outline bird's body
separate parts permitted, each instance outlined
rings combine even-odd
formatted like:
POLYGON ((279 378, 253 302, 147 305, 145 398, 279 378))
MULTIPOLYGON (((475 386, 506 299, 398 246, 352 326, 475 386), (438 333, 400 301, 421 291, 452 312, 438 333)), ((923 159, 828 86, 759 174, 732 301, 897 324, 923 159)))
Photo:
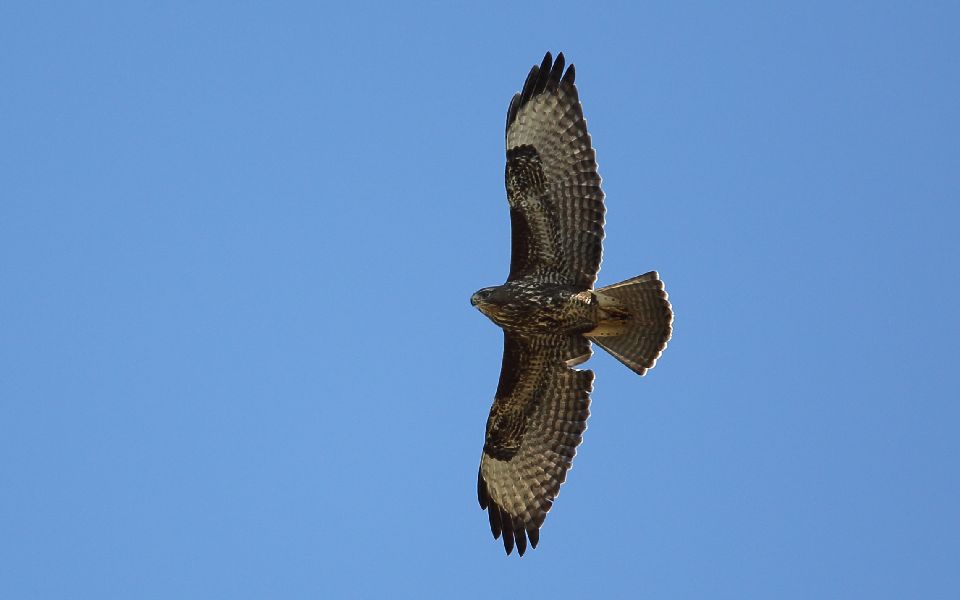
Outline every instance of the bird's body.
POLYGON ((505 331, 527 334, 582 334, 596 327, 599 311, 594 295, 589 291, 578 290, 568 285, 525 279, 507 282, 503 285, 481 290, 472 298, 472 303, 505 331))
POLYGON ((548 52, 541 65, 532 68, 521 92, 514 96, 507 113, 505 178, 512 225, 512 259, 506 283, 477 291, 470 302, 504 330, 503 361, 498 389, 489 415, 478 480, 478 496, 481 507, 487 510, 493 536, 502 537, 508 555, 515 546, 522 556, 528 541, 536 548, 541 526, 566 477, 586 426, 593 372, 573 368, 590 358, 593 341, 641 376, 655 364, 672 332, 672 310, 656 271, 599 289, 593 289, 601 259, 605 207, 595 157, 574 82, 575 72, 572 64, 566 71, 562 53, 555 62, 548 52))

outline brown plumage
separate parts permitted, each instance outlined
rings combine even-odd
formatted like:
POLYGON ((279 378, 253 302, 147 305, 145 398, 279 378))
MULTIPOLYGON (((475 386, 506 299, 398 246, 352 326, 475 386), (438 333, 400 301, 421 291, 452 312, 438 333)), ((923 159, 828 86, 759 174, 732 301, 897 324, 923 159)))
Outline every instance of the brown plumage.
POLYGON ((478 497, 481 507, 487 510, 492 534, 502 539, 508 555, 516 547, 520 555, 539 542, 539 530, 564 481, 587 424, 593 371, 572 368, 590 358, 593 340, 641 376, 654 365, 670 337, 673 314, 656 271, 604 288, 593 290, 601 259, 605 207, 595 157, 578 97, 573 64, 566 69, 562 53, 554 61, 548 52, 541 64, 532 68, 520 93, 516 94, 509 105, 506 127, 506 186, 512 226, 512 254, 509 277, 503 285, 480 289, 470 301, 504 330, 504 349, 500 380, 488 420, 478 479, 478 497))

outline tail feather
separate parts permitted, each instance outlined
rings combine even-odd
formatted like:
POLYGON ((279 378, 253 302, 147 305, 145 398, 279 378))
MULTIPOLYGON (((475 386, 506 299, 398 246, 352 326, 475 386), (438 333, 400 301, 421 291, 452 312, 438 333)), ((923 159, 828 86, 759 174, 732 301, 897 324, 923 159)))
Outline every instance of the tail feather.
POLYGON ((599 303, 602 316, 599 325, 585 336, 595 342, 629 368, 642 376, 653 367, 665 348, 672 333, 673 312, 666 292, 657 272, 653 271, 594 291, 599 303))

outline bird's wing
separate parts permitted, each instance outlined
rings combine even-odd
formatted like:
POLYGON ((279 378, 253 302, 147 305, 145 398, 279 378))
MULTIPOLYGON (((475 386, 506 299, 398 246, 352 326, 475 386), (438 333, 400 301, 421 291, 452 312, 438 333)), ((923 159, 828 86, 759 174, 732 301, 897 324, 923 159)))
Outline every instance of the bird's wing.
POLYGON ((478 495, 480 506, 488 511, 490 526, 495 539, 501 536, 508 555, 516 544, 519 555, 524 555, 528 538, 533 548, 538 544, 539 530, 570 468, 589 416, 589 394, 592 388, 593 372, 569 367, 587 359, 591 353, 590 342, 580 335, 567 336, 555 335, 526 336, 505 332, 503 361, 498 389, 487 423, 485 441, 478 477, 478 495))
POLYGON ((539 279, 589 289, 595 281, 601 263, 604 216, 603 194, 594 151, 574 83, 575 71, 573 64, 564 72, 564 57, 559 53, 556 63, 548 52, 541 65, 532 67, 521 92, 513 97, 508 110, 506 126, 506 185, 512 225, 512 257, 509 277, 511 281, 533 275, 539 279))

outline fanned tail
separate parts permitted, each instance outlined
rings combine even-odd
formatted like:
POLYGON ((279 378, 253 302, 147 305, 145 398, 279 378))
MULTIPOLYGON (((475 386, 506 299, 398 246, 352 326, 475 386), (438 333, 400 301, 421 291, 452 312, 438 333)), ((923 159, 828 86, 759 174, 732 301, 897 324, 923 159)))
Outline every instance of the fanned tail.
POLYGON ((629 368, 641 376, 654 366, 671 337, 673 314, 663 283, 655 270, 644 274, 594 291, 599 302, 602 319, 597 327, 585 335, 595 342, 629 368))

